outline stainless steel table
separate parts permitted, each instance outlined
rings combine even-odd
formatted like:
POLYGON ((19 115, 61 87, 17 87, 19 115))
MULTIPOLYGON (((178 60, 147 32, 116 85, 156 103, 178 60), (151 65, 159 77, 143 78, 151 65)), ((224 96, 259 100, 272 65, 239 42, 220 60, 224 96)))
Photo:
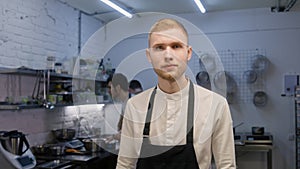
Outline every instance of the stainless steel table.
POLYGON ((262 144, 247 144, 243 145, 237 145, 235 146, 236 152, 263 152, 267 153, 267 169, 272 169, 272 151, 273 147, 272 145, 264 144, 266 145, 262 144))

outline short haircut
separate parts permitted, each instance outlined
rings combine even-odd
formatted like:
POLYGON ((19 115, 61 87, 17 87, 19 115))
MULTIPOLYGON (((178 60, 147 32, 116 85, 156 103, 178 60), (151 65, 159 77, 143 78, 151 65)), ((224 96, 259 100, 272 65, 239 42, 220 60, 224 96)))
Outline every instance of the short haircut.
POLYGON ((125 75, 124 77, 124 75, 120 73, 117 73, 113 75, 112 78, 111 84, 115 87, 118 85, 120 85, 121 89, 125 91, 128 91, 129 87, 128 81, 126 77, 125 75))
POLYGON ((170 18, 166 18, 159 20, 152 26, 148 35, 148 41, 150 45, 150 38, 152 34, 152 33, 156 32, 160 32, 165 30, 177 28, 181 29, 182 31, 186 36, 188 39, 188 35, 187 31, 183 25, 184 24, 182 24, 178 21, 174 19, 170 18))
POLYGON ((141 83, 137 80, 131 80, 129 84, 129 88, 132 89, 138 89, 138 88, 142 89, 142 87, 141 83))

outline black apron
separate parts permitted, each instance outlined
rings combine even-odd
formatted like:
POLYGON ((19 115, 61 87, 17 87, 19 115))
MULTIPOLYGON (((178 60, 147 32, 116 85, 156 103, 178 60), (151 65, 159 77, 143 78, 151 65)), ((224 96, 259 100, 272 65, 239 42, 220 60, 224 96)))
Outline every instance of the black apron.
POLYGON ((193 144, 193 133, 194 101, 194 89, 193 84, 190 80, 188 107, 187 130, 186 145, 168 146, 151 145, 148 137, 150 130, 150 123, 152 114, 154 99, 156 92, 156 87, 151 95, 146 118, 146 122, 144 128, 143 135, 144 133, 143 141, 141 149, 140 156, 137 163, 137 169, 199 169, 193 144))

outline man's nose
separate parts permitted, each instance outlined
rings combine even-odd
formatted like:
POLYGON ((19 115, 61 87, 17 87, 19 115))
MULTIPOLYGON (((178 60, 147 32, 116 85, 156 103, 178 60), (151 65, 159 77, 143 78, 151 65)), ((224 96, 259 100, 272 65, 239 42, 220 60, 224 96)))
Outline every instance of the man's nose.
POLYGON ((174 57, 173 49, 169 46, 167 46, 165 50, 165 55, 164 53, 165 57, 166 58, 170 59, 174 57))

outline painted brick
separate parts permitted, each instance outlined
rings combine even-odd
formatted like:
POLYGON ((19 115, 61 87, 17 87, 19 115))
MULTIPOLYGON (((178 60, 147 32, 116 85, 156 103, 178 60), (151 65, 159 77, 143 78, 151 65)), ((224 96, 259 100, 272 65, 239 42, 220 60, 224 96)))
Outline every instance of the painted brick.
MULTIPOLYGON (((46 57, 53 54, 59 60, 71 58, 77 54, 78 36, 78 11, 56 0, 0 0, 0 66, 4 67, 14 67, 25 66, 33 68, 45 68, 46 64, 46 57)), ((103 121, 100 110, 93 108, 86 109, 82 107, 73 106, 65 108, 55 108, 54 110, 38 109, 33 109, 18 111, 1 111, 0 128, 4 130, 8 130, 16 128, 28 133, 29 140, 31 145, 42 144, 52 139, 51 130, 55 128, 69 127, 73 128, 78 126, 73 122, 80 116, 88 119, 89 123, 94 124, 96 119, 99 121, 98 126, 103 121)), ((0 99, 4 100, 9 93, 16 95, 31 95, 34 86, 35 78, 29 77, 20 78, 15 77, 16 81, 9 81, 14 84, 7 82, 6 76, 0 76, 0 80, 1 84, 7 84, 1 87, 0 95, 0 99)), ((82 33, 83 39, 89 39, 84 36, 89 36, 102 24, 97 20, 87 18, 83 19, 88 26, 81 29, 83 32, 87 31, 88 33, 82 33)))

